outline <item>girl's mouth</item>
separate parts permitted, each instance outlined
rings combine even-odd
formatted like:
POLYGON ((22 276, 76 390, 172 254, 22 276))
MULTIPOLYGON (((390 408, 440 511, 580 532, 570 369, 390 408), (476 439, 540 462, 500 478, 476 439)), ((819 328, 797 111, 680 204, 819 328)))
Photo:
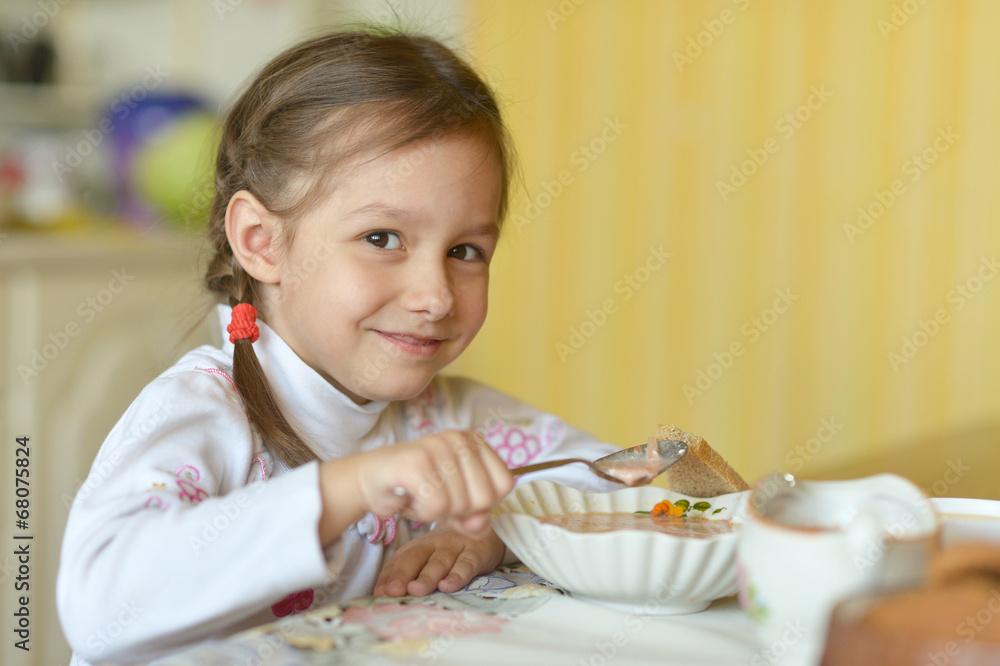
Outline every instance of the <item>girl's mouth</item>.
POLYGON ((429 357, 434 355, 438 350, 445 338, 436 338, 413 335, 404 333, 375 330, 376 334, 402 352, 409 355, 421 357, 429 357))

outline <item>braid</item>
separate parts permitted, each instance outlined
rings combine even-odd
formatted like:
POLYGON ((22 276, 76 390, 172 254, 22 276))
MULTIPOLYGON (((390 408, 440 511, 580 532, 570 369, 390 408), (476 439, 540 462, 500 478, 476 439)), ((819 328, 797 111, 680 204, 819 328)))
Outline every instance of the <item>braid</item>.
POLYGON ((314 451, 301 439, 287 420, 279 407, 254 350, 251 339, 235 340, 233 362, 233 379, 246 407, 249 419, 258 429, 271 452, 290 468, 319 459, 314 451))
MULTIPOLYGON (((257 357, 250 338, 234 340, 233 369, 233 380, 245 406, 249 420, 262 436, 267 447, 285 465, 291 468, 319 459, 317 455, 295 431, 282 412, 257 357)), ((222 242, 215 242, 216 253, 210 263, 206 276, 206 286, 213 292, 228 295, 228 303, 233 307, 242 302, 256 306, 255 281, 237 262, 223 234, 222 242)))

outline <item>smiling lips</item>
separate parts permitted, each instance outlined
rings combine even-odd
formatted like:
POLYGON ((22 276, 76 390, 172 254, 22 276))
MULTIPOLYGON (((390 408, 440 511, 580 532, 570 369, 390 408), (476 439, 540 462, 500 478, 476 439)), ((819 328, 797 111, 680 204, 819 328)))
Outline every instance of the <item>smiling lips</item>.
POLYGON ((420 336, 402 333, 379 331, 379 330, 374 331, 385 340, 403 352, 411 355, 423 357, 433 356, 446 338, 437 338, 420 336))

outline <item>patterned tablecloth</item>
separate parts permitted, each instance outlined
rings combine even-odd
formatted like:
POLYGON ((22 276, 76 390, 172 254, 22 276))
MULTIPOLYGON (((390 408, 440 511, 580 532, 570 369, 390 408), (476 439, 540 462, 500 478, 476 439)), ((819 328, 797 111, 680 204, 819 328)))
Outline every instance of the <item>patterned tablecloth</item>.
POLYGON ((718 666, 726 664, 769 664, 777 660, 756 642, 752 626, 733 598, 719 600, 700 614, 659 616, 624 612, 571 598, 522 567, 504 567, 488 575, 480 576, 459 593, 400 598, 366 597, 292 616, 220 641, 206 642, 184 652, 152 663, 156 666, 178 666, 355 664, 360 665, 474 665, 571 664, 575 666, 639 665, 718 666))

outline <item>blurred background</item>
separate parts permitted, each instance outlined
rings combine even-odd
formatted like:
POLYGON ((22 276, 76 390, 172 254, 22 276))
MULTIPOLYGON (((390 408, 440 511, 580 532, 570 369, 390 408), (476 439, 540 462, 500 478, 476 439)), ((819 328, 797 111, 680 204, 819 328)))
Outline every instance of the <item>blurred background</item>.
MULTIPOLYGON (((479 338, 451 371, 479 378, 617 444, 642 443, 662 421, 702 435, 750 481, 776 468, 816 479, 895 471, 910 477, 932 495, 1000 498, 1000 262, 1000 41, 1000 4, 993 2, 730 0, 437 0, 433 1, 209 0, 5 0, 0 10, 0 371, 0 417, 7 451, 17 435, 32 437, 33 528, 37 533, 37 663, 64 663, 66 655, 50 598, 68 508, 103 438, 139 390, 188 348, 214 337, 199 284, 213 127, 219 113, 257 67, 300 38, 355 20, 386 22, 430 33, 465 53, 497 88, 521 157, 522 173, 494 267, 490 316, 479 338)), ((4 473, 0 510, 13 512, 13 491, 4 473)), ((11 561, 0 557, 0 579, 8 581, 11 561)), ((5 643, 0 662, 18 663, 5 643)))

